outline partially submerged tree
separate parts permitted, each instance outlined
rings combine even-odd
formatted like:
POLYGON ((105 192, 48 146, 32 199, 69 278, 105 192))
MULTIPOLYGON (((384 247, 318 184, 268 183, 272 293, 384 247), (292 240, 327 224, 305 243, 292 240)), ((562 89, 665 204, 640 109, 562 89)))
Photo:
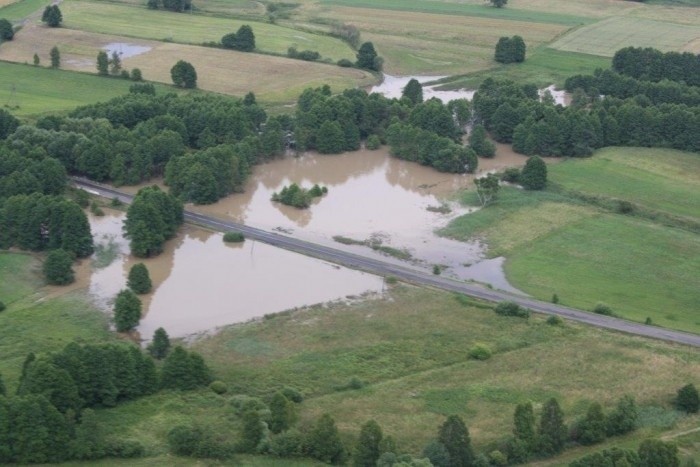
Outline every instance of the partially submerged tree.
POLYGON ((74 282, 75 278, 73 268, 72 270, 73 257, 69 252, 63 249, 55 249, 48 254, 43 266, 44 275, 48 283, 54 285, 66 285, 74 282))
POLYGON ((414 78, 413 77, 406 85, 403 89, 402 93, 402 97, 409 99, 413 104, 417 104, 423 102, 423 90, 422 86, 419 81, 414 78))
POLYGON ((145 294, 150 292, 152 288, 152 282, 147 267, 142 263, 137 263, 131 267, 128 276, 127 285, 131 290, 137 294, 145 294))
POLYGON ((115 301, 114 310, 114 319, 117 331, 120 332, 127 332, 132 330, 138 325, 141 318, 141 309, 142 307, 140 299, 130 290, 126 289, 119 292, 115 301))
POLYGON ((148 351, 151 356, 157 359, 162 359, 166 357, 170 349, 170 341, 167 332, 161 327, 154 332, 153 339, 147 348, 148 351))

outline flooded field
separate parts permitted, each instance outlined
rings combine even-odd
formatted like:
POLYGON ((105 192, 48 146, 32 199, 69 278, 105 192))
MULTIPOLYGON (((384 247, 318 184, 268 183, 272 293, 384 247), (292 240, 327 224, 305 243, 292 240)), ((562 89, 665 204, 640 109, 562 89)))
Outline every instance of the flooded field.
POLYGON ((147 46, 127 43, 119 42, 111 42, 102 47, 110 56, 115 52, 123 59, 133 57, 150 51, 153 47, 147 46))
POLYGON ((90 221, 98 251, 91 260, 83 260, 77 271, 77 286, 88 287, 90 294, 102 309, 110 310, 116 294, 125 287, 127 274, 132 265, 143 261, 149 270, 155 288, 150 294, 141 296, 145 315, 137 329, 143 339, 149 339, 157 327, 164 327, 170 336, 181 337, 211 330, 224 325, 240 322, 293 308, 330 301, 383 290, 383 278, 349 269, 252 241, 233 245, 222 242, 222 235, 187 226, 183 227, 179 236, 169 241, 165 251, 157 257, 145 260, 131 257, 128 253, 128 242, 120 235, 124 213, 107 210, 107 215, 100 217, 91 216, 90 221))
MULTIPOLYGON (((443 76, 409 76, 399 77, 384 74, 382 83, 371 88, 370 92, 381 94, 388 98, 401 98, 403 89, 411 79, 416 79, 422 84, 432 82, 445 77, 443 76)), ((424 101, 434 97, 439 99, 444 103, 457 99, 466 99, 470 100, 474 97, 475 90, 469 90, 445 91, 435 89, 435 86, 427 86, 423 85, 423 91, 424 101)))
MULTIPOLYGON (((394 158, 383 148, 376 151, 365 150, 331 156, 308 153, 298 157, 288 157, 255 167, 243 193, 229 196, 212 205, 187 207, 193 211, 228 219, 366 255, 430 270, 435 265, 442 267, 445 274, 464 279, 471 278, 470 268, 484 257, 483 247, 477 242, 465 243, 437 236, 434 231, 444 226, 453 218, 468 212, 451 197, 459 190, 472 187, 474 176, 441 173, 427 167, 394 158), (292 182, 308 188, 315 184, 328 187, 328 193, 315 201, 309 209, 301 210, 270 201, 273 193, 292 182)), ((508 146, 498 146, 497 158, 480 160, 482 172, 525 164, 526 157, 511 152, 508 146)))

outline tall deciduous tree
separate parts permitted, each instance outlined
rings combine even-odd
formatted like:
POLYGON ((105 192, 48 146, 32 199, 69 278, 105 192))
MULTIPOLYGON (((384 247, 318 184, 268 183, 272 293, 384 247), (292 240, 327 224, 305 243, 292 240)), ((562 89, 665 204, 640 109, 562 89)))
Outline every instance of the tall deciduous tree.
POLYGON ((193 352, 188 352, 178 345, 165 359, 161 371, 161 387, 168 389, 172 389, 189 390, 208 385, 211 381, 211 372, 200 355, 193 352))
POLYGON ((310 457, 331 464, 342 464, 346 458, 346 452, 341 440, 334 420, 329 414, 325 414, 320 417, 307 435, 306 443, 306 451, 310 457))
POLYGON ((242 25, 236 33, 235 40, 235 49, 248 52, 254 50, 256 46, 255 40, 255 36, 252 29, 249 25, 242 25))
POLYGON ((353 463, 355 467, 375 467, 381 454, 380 446, 383 438, 382 429, 376 421, 370 420, 362 426, 353 457, 353 463))
POLYGON ((505 6, 507 4, 508 0, 489 0, 489 1, 493 6, 497 8, 501 8, 505 6))
POLYGON ((296 409, 294 403, 288 399, 280 392, 276 392, 273 396, 269 404, 270 412, 270 420, 269 427, 271 432, 276 434, 289 429, 293 425, 296 420, 296 409))
POLYGON ((12 24, 8 20, 4 18, 0 18, 0 42, 13 40, 14 34, 14 30, 12 24))
POLYGON ((110 62, 110 73, 115 76, 120 74, 122 66, 121 63, 121 59, 118 52, 114 50, 111 55, 109 62, 110 62))
POLYGON ((417 104, 423 102, 423 90, 422 86, 419 81, 413 78, 405 86, 402 91, 402 97, 409 99, 413 104, 417 104))
POLYGON ((514 426, 513 433, 516 439, 521 440, 529 451, 534 450, 536 438, 535 423, 535 418, 532 403, 530 402, 517 404, 514 414, 514 426))
POLYGON ((636 424, 638 413, 637 407, 634 398, 630 395, 624 395, 618 402, 614 410, 608 415, 606 431, 608 436, 619 435, 634 431, 636 424))
POLYGON ((647 439, 641 443, 638 450, 639 458, 639 467, 680 467, 680 462, 678 452, 678 447, 672 442, 668 443, 657 439, 647 439))
POLYGON ((472 465, 474 460, 474 454, 472 448, 468 430, 462 419, 457 415, 450 415, 440 428, 438 435, 438 441, 445 446, 450 458, 450 467, 468 467, 472 465))
POLYGON ((197 84, 197 74, 195 68, 188 62, 180 60, 171 68, 171 77, 174 84, 178 87, 189 89, 196 88, 197 84))
POLYGON ((137 263, 131 267, 128 276, 127 285, 131 290, 137 294, 145 294, 150 292, 152 288, 152 284, 147 267, 142 263, 137 263))
POLYGON ((109 71, 109 58, 107 52, 103 50, 98 52, 96 62, 96 66, 99 75, 104 76, 108 75, 109 71))
POLYGON ((360 68, 376 71, 381 71, 382 67, 382 60, 377 53, 372 42, 365 42, 360 47, 356 56, 357 60, 356 65, 360 68))
POLYGON ((157 359, 162 359, 166 357, 170 349, 170 342, 169 337, 167 333, 164 328, 160 327, 154 333, 152 341, 148 347, 148 351, 150 355, 157 359))
POLYGON ((55 285, 66 285, 74 282, 75 278, 73 268, 72 270, 73 257, 70 253, 62 249, 55 249, 48 254, 43 266, 44 275, 48 283, 55 285))
POLYGON ((558 453, 563 450, 567 435, 567 429, 564 423, 563 414, 558 402, 555 398, 551 398, 543 406, 538 433, 539 451, 546 455, 550 455, 558 453))
POLYGON ((140 299, 130 290, 126 289, 119 292, 115 301, 114 310, 114 319, 116 326, 117 332, 127 332, 133 330, 138 324, 141 318, 141 309, 142 307, 140 299))
POLYGON ((589 408, 584 419, 579 423, 579 440, 581 444, 588 445, 598 443, 604 440, 606 436, 606 418, 603 412, 602 407, 599 403, 593 403, 589 408))
POLYGON ((46 23, 50 27, 57 27, 61 24, 63 17, 60 9, 57 4, 55 4, 46 7, 42 15, 42 22, 46 23))
POLYGON ((60 66, 60 52, 56 45, 50 51, 50 56, 51 68, 59 68, 60 66))
POLYGON ((547 183, 547 168, 545 162, 538 156, 531 156, 527 161, 520 175, 520 182, 525 189, 532 190, 541 190, 545 188, 547 183))
POLYGON ((678 390, 675 404, 678 409, 690 413, 697 413, 700 409, 700 397, 697 388, 691 383, 684 386, 678 390))
POLYGON ((173 237, 183 221, 183 210, 182 205, 177 199, 161 190, 156 186, 140 189, 128 210, 124 225, 125 236, 130 239, 131 252, 136 256, 143 257, 155 256, 162 251, 165 241, 173 237))
POLYGON ((486 131, 482 125, 478 124, 473 127, 468 139, 470 148, 479 156, 490 158, 495 156, 495 145, 487 139, 486 131))

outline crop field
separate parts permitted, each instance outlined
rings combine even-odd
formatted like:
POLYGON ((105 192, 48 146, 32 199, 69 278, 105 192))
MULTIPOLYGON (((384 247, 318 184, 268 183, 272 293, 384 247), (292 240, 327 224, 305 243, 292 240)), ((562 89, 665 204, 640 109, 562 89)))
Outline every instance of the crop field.
POLYGON ((219 42, 223 35, 237 31, 242 24, 250 24, 256 37, 256 48, 261 51, 285 55, 289 47, 293 46, 301 50, 314 50, 320 53, 323 58, 329 58, 334 62, 342 58, 355 59, 355 53, 348 45, 338 39, 326 36, 318 35, 276 25, 208 16, 181 14, 164 11, 149 10, 142 6, 132 6, 104 3, 97 3, 75 0, 68 0, 61 5, 65 20, 64 27, 92 32, 181 43, 196 44, 207 42, 219 42))
MULTIPOLYGON (((171 84, 170 68, 179 60, 186 59, 194 65, 198 73, 198 87, 204 90, 240 96, 252 90, 265 102, 293 102, 305 87, 328 84, 336 91, 348 88, 371 85, 377 80, 370 73, 356 69, 290 59, 282 57, 244 53, 227 50, 145 40, 129 40, 121 37, 60 28, 48 28, 33 25, 22 30, 13 41, 0 47, 0 60, 19 62, 31 62, 34 52, 38 53, 42 64, 49 64, 49 51, 55 44, 61 52, 61 68, 75 71, 96 72, 95 62, 98 51, 109 43, 119 43, 126 40, 130 43, 152 48, 148 53, 122 59, 124 69, 141 68, 144 79, 171 84)), ((111 80, 104 80, 105 86, 109 88, 111 80)), ((124 90, 128 89, 128 81, 124 81, 124 90)))
POLYGON ((616 51, 627 46, 648 47, 653 47, 662 51, 685 51, 697 53, 700 51, 700 28, 696 26, 684 25, 661 21, 627 17, 614 17, 576 30, 556 40, 550 47, 560 50, 612 57, 616 51))
POLYGON ((696 154, 666 149, 638 148, 606 148, 596 153, 595 157, 583 159, 571 159, 549 167, 550 180, 565 189, 612 197, 625 200, 635 204, 700 221, 700 157, 696 154))
MULTIPOLYGON (((36 67, 29 65, 4 62, 0 62, 0 105, 9 107, 14 115, 21 116, 34 115, 53 112, 69 111, 78 106, 89 104, 109 99, 127 93, 132 82, 120 79, 111 79, 100 77, 90 74, 36 67)), ((175 91, 173 87, 156 84, 157 92, 170 92, 175 91)))

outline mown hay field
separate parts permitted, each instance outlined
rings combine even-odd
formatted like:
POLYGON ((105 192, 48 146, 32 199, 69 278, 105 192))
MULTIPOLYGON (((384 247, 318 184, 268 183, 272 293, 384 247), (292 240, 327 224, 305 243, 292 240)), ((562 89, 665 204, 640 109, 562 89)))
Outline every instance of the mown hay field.
POLYGON ((252 27, 256 40, 256 48, 260 51, 286 55, 289 47, 293 46, 300 50, 314 50, 320 53, 323 58, 329 58, 334 62, 342 58, 355 60, 355 52, 345 43, 338 39, 266 23, 208 16, 148 9, 143 6, 134 6, 74 0, 68 0, 61 5, 64 17, 64 27, 92 32, 198 45, 207 42, 219 42, 222 36, 236 31, 244 24, 248 24, 252 27))
POLYGON ((627 17, 617 17, 607 19, 591 25, 585 26, 569 33, 552 43, 550 47, 564 51, 576 52, 611 57, 618 50, 627 46, 646 47, 653 47, 662 51, 684 51, 696 53, 700 52, 700 27, 646 19, 627 17))
POLYGON ((227 50, 145 40, 132 40, 117 36, 93 33, 63 28, 55 28, 33 25, 22 29, 12 42, 3 44, 0 48, 0 60, 31 63, 34 52, 39 55, 42 65, 50 64, 49 50, 56 45, 61 53, 61 68, 75 71, 96 72, 96 55, 106 44, 123 42, 151 48, 147 53, 122 59, 124 69, 140 68, 146 80, 171 84, 170 68, 179 60, 186 60, 193 64, 198 74, 198 87, 204 90, 239 96, 253 91, 265 102, 291 102, 307 87, 329 84, 334 91, 373 84, 376 78, 368 72, 350 68, 342 68, 332 65, 295 60, 274 56, 244 53, 227 50))
POLYGON ((41 10, 48 2, 45 0, 0 0, 0 18, 4 18, 14 22, 21 20, 41 10))
POLYGON ((379 53, 385 60, 385 71, 394 74, 427 73, 436 74, 448 74, 485 69, 493 66, 493 47, 501 36, 522 35, 529 47, 535 48, 550 41, 567 30, 567 26, 559 24, 539 23, 457 15, 449 15, 338 6, 317 13, 310 21, 328 22, 338 18, 359 28, 362 32, 363 40, 372 40, 379 53))

